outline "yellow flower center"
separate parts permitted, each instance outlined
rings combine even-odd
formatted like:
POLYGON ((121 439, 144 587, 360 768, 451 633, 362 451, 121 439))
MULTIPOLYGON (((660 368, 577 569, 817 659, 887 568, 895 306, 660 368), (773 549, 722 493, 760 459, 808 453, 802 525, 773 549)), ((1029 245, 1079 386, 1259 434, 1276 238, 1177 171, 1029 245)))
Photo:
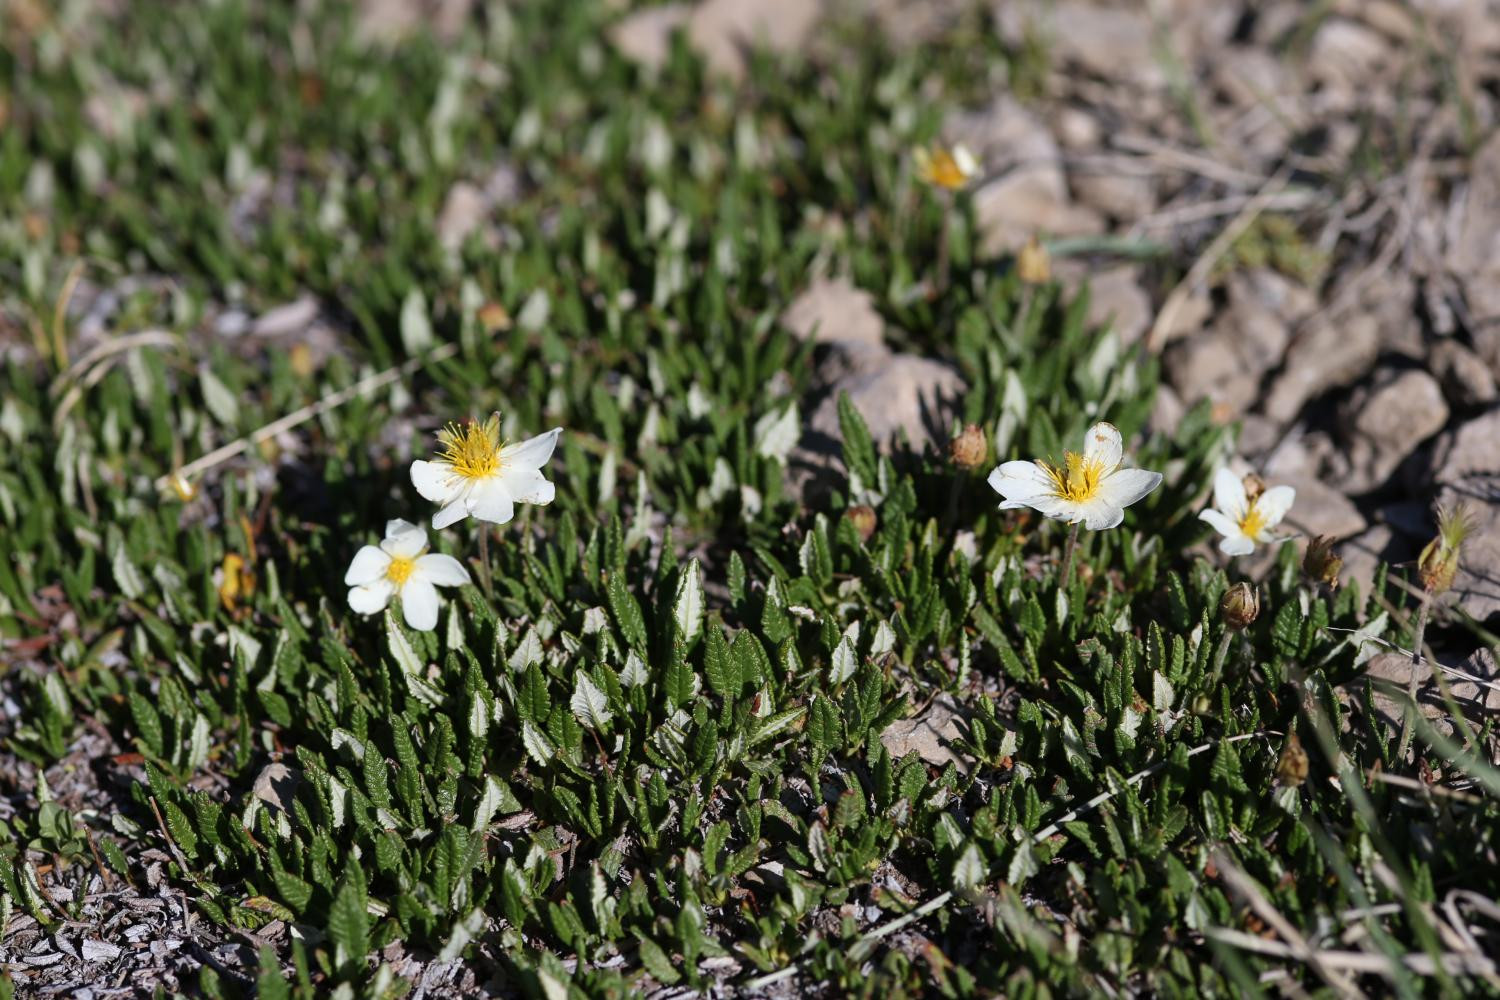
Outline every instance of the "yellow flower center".
POLYGON ((474 421, 461 425, 453 423, 438 433, 440 445, 440 458, 451 466, 454 474, 466 479, 483 479, 494 475, 501 468, 500 453, 502 446, 498 414, 481 423, 474 421))
POLYGON ((928 183, 950 190, 957 190, 966 184, 967 178, 953 154, 948 149, 936 148, 923 158, 920 167, 921 174, 928 183))
POLYGON ((1103 478, 1105 470, 1099 461, 1086 458, 1078 453, 1066 452, 1064 465, 1062 469, 1045 462, 1039 463, 1052 481, 1055 496, 1074 502, 1084 502, 1094 497, 1103 478))
POLYGON ((393 557, 387 567, 385 574, 388 579, 399 588, 403 585, 411 575, 415 567, 415 560, 403 557, 393 557))
POLYGON ((1266 518, 1262 512, 1258 509, 1258 505, 1252 502, 1248 506, 1246 512, 1239 523, 1240 530, 1247 536, 1253 539, 1258 539, 1260 535, 1267 527, 1266 518))

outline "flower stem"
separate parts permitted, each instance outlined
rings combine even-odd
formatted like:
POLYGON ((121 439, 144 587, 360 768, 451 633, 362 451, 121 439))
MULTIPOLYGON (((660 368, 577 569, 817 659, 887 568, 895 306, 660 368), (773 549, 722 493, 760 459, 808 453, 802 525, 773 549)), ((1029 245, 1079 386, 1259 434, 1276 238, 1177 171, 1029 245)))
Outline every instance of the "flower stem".
POLYGON ((941 228, 938 248, 937 271, 937 291, 941 293, 947 291, 950 274, 950 243, 954 206, 952 197, 944 197, 943 202, 941 228))
POLYGON ((1061 586, 1065 592, 1070 584, 1072 567, 1078 538, 1082 522, 1076 521, 1070 525, 1069 533, 1065 548, 1061 577, 1061 586))
POLYGON ((1424 589, 1421 594, 1421 599, 1413 634, 1413 652, 1411 661, 1407 694, 1411 704, 1404 719, 1396 759, 1403 760, 1408 749, 1413 732, 1415 713, 1420 710, 1417 700, 1419 671, 1422 662, 1424 638, 1432 595, 1430 590, 1424 589))
POLYGON ((1224 665, 1227 659, 1229 648, 1236 630, 1226 627, 1215 652, 1214 659, 1204 686, 1216 686, 1221 678, 1224 665))
POLYGON ((493 590, 488 541, 489 537, 489 525, 485 522, 480 522, 479 543, 480 567, 480 582, 487 601, 493 603, 493 590))

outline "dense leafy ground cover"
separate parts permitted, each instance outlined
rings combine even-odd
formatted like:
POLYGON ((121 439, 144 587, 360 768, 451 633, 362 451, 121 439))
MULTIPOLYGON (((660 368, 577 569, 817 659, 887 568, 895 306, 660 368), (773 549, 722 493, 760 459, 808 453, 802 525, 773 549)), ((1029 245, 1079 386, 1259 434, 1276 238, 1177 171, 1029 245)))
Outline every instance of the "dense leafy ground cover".
MULTIPOLYGON (((130 19, 11 25, 0 169, 0 267, 10 343, 0 416, 0 623, 8 816, 0 846, 0 992, 25 991, 36 971, 6 949, 6 929, 25 917, 50 930, 88 919, 78 877, 175 889, 207 925, 266 933, 249 974, 208 966, 178 988, 207 995, 398 995, 391 950, 468 963, 496 993, 621 996, 668 985, 871 995, 1225 994, 1288 986, 1428 992, 1493 988, 1440 915, 1455 889, 1495 885, 1496 774, 1481 753, 1490 733, 1417 726, 1409 755, 1361 673, 1378 640, 1409 645, 1411 597, 1395 580, 1330 592, 1300 575, 1300 542, 1255 571, 1262 611, 1242 633, 1226 628, 1219 600, 1248 571, 1215 555, 1197 513, 1234 437, 1200 408, 1174 429, 1148 428, 1157 367, 1083 321, 1084 305, 973 252, 967 204, 958 199, 949 286, 933 291, 942 206, 913 182, 910 147, 929 139, 971 72, 1012 58, 977 36, 900 57, 830 36, 826 55, 779 67, 758 59, 743 87, 715 83, 682 46, 653 79, 600 43, 606 8, 541 2, 491 12, 452 44, 417 37, 392 50, 354 42, 346 10, 220 2, 189 18, 174 4, 134 3, 130 19), (407 473, 443 425, 499 411, 511 439, 562 425, 551 506, 526 506, 487 546, 493 587, 448 590, 435 631, 348 609, 344 569, 391 517, 430 518, 407 473), (934 450, 879 452, 848 405, 832 493, 797 493, 787 481, 817 354, 777 318, 813 272, 828 268, 872 291, 902 349, 950 361, 968 383, 961 413, 986 429, 988 462, 965 470, 934 450), (1115 530, 1084 534, 1069 584, 1059 579, 1066 528, 998 505, 983 476, 998 460, 1064 454, 1098 418, 1122 428, 1134 463, 1166 478, 1115 530), (181 494, 162 479, 202 455, 383 370, 413 360, 402 375, 192 476, 181 494), (444 247, 435 228, 446 191, 505 167, 517 187, 461 245, 444 247), (880 736, 901 719, 930 719, 942 703, 962 719, 946 763, 890 752, 880 736), (336 335, 293 345, 237 320, 310 291, 336 335), (80 279, 114 297, 100 330, 67 320, 80 279), (1316 957, 1331 948, 1374 956, 1372 969, 1316 957), (81 738, 113 755, 80 760, 81 738)), ((470 519, 430 537, 479 573, 478 525, 470 519)))

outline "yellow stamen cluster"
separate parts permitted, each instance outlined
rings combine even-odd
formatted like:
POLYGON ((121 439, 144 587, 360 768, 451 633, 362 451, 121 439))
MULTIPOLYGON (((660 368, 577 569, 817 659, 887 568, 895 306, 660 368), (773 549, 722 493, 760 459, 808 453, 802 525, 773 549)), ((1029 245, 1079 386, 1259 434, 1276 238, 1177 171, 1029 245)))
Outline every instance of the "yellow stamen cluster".
POLYGON ((482 479, 494 475, 500 468, 500 451, 503 445, 500 435, 499 417, 497 413, 481 423, 474 420, 462 425, 452 423, 438 433, 440 446, 439 458, 451 466, 454 474, 466 479, 482 479))
POLYGON ((919 149, 916 156, 918 176, 925 182, 948 190, 957 190, 965 186, 968 179, 952 152, 943 147, 935 147, 931 150, 919 149))
POLYGON ((1105 470, 1098 461, 1088 459, 1078 453, 1066 451, 1064 467, 1060 468, 1045 462, 1038 462, 1052 481, 1054 491, 1057 496, 1073 502, 1081 502, 1091 499, 1097 491, 1105 470))
POLYGON ((1248 504, 1247 509, 1243 517, 1239 522, 1239 528, 1244 534, 1253 539, 1259 539, 1261 534, 1267 528, 1266 519, 1256 503, 1252 501, 1248 504))
POLYGON ((402 557, 393 557, 387 567, 385 572, 386 578, 399 587, 403 585, 411 575, 415 567, 415 560, 402 557))

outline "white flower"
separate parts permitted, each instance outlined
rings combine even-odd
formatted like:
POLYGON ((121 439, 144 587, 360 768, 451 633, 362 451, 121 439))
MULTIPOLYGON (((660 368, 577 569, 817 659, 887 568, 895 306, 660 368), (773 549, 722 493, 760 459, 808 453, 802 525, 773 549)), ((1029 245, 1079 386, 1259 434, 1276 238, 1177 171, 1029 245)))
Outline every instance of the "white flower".
POLYGON ((1233 556, 1250 554, 1258 543, 1268 543, 1282 540, 1282 536, 1275 536, 1270 530, 1282 521, 1294 502, 1295 490, 1288 485, 1266 489, 1253 499, 1248 496, 1242 479, 1227 468, 1219 468, 1214 481, 1214 507, 1201 511, 1199 516, 1224 536, 1218 547, 1223 553, 1233 556))
POLYGON ((402 519, 393 519, 387 523, 385 537, 379 546, 365 545, 357 552, 343 580, 351 588, 348 597, 350 607, 361 614, 371 614, 386 608, 395 595, 401 596, 406 623, 412 628, 426 631, 435 628, 438 616, 437 586, 458 586, 470 582, 469 574, 461 563, 449 555, 427 552, 427 536, 425 530, 402 519))
POLYGON ((914 159, 917 176, 926 183, 952 192, 964 188, 979 174, 980 168, 979 162, 972 152, 962 144, 955 145, 950 149, 936 144, 930 148, 919 147, 914 150, 914 159))
POLYGON ((434 461, 417 460, 409 470, 414 486, 425 499, 444 505, 432 519, 434 529, 441 529, 471 515, 480 520, 503 524, 513 519, 515 502, 549 504, 555 496, 555 486, 543 477, 540 469, 550 459, 562 429, 557 428, 518 444, 506 445, 500 438, 499 415, 495 414, 483 423, 451 424, 439 433, 440 454, 434 461))
POLYGON ((1005 499, 999 509, 1031 507, 1048 517, 1072 524, 1080 522, 1091 531, 1116 527, 1123 519, 1123 509, 1149 494, 1163 480, 1160 473, 1121 467, 1123 451, 1120 432, 1110 423, 1098 422, 1087 431, 1083 454, 1067 452, 1062 468, 1043 461, 1013 461, 1004 463, 991 472, 987 482, 1005 499))

